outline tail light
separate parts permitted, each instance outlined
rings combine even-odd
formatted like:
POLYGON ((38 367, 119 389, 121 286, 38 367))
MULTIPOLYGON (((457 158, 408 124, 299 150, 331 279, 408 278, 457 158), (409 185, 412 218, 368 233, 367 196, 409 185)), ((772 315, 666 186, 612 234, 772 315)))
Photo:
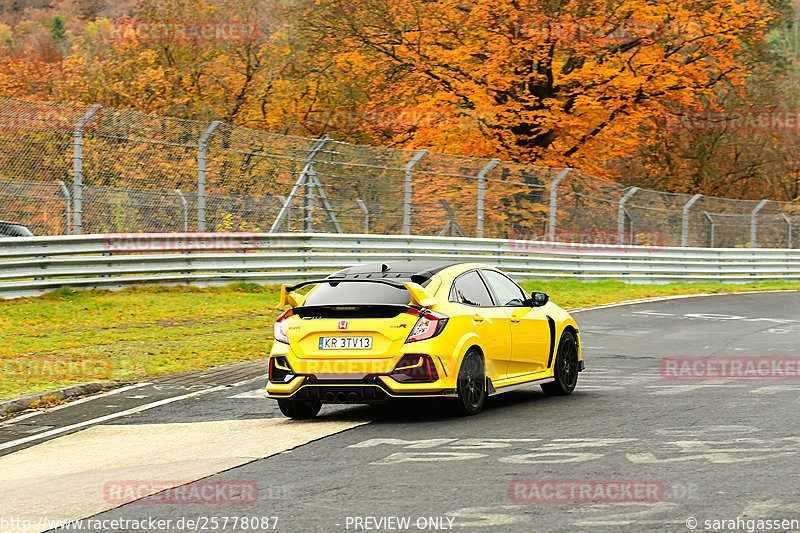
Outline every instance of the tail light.
POLYGON ((275 383, 285 383, 291 380, 294 376, 294 372, 291 368, 286 357, 284 356, 275 356, 270 358, 269 365, 269 381, 275 383))
POLYGON ((286 320, 295 313, 291 308, 279 316, 276 320, 274 324, 274 336, 275 340, 284 343, 288 344, 289 343, 286 320))
POLYGON ((389 375, 399 382, 432 382, 438 380, 438 375, 434 363, 429 355, 421 354, 404 354, 389 375))
POLYGON ((448 316, 425 309, 419 311, 415 309, 409 309, 408 313, 419 314, 419 318, 407 338, 406 343, 428 339, 436 336, 443 330, 448 320, 448 316))

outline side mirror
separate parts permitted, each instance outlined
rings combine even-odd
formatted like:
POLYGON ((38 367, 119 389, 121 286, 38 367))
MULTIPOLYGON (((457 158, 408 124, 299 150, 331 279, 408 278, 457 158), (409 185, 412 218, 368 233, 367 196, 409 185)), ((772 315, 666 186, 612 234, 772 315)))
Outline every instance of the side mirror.
POLYGON ((543 306, 548 303, 549 299, 549 294, 544 292, 533 292, 530 299, 528 301, 532 307, 539 307, 543 306))

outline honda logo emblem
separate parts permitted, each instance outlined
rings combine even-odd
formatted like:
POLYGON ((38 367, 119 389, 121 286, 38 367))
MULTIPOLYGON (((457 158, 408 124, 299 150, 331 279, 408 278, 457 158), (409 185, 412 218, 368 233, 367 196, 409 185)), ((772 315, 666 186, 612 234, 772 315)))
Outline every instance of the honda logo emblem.
POLYGON ((343 330, 344 330, 348 329, 349 325, 349 321, 347 320, 340 320, 338 323, 338 329, 343 330))

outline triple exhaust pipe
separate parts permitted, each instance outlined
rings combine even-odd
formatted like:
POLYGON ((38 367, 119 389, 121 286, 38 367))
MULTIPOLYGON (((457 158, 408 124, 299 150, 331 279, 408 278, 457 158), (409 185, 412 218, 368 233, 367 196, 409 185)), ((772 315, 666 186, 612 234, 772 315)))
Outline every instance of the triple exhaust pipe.
POLYGON ((358 393, 354 392, 348 392, 350 393, 342 392, 335 393, 333 392, 327 392, 324 396, 325 403, 351 404, 360 403, 361 401, 361 397, 358 393))

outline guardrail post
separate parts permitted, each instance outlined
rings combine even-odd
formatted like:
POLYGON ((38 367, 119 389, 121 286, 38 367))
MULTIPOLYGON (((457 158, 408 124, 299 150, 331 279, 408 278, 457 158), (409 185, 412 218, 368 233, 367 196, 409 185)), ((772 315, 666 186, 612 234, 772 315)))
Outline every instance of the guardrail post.
POLYGON ((750 215, 751 219, 750 224, 750 248, 754 248, 757 247, 757 215, 760 210, 770 201, 765 199, 760 201, 758 205, 754 208, 750 215))
POLYGON ((206 166, 207 144, 208 140, 221 123, 221 121, 213 121, 204 132, 199 139, 198 144, 198 184, 197 199, 198 203, 197 207, 198 213, 198 232, 204 232, 206 224, 206 166))
POLYGON ((423 156, 429 152, 426 148, 416 153, 414 157, 408 162, 405 168, 405 187, 403 209, 403 234, 407 235, 411 235, 411 218, 412 196, 412 189, 413 169, 423 156))
POLYGON ((572 169, 570 168, 564 168, 550 184, 550 208, 548 230, 548 236, 550 243, 555 241, 557 214, 557 189, 558 185, 572 169))
POLYGON ((624 222, 626 216, 630 218, 625 208, 625 205, 630 198, 641 189, 638 187, 632 187, 623 197, 619 202, 618 215, 618 226, 617 230, 618 244, 623 244, 624 222))
POLYGON ((696 194, 683 206, 682 213, 681 245, 683 247, 688 246, 689 211, 693 204, 697 202, 697 201, 704 196, 701 194, 696 194))
POLYGON ((65 225, 66 223, 65 234, 70 235, 72 231, 71 226, 71 199, 69 191, 66 185, 62 180, 58 180, 57 183, 59 185, 61 192, 65 199, 65 225))
POLYGON ((714 248, 715 232, 715 223, 712 217, 707 211, 703 211, 702 213, 706 218, 709 222, 710 226, 709 233, 709 248, 714 248))
POLYGON ((364 234, 368 234, 369 232, 370 214, 365 202, 359 199, 355 200, 362 211, 364 215, 364 234))
POLYGON ((484 231, 484 214, 485 192, 485 178, 488 173, 496 164, 500 162, 500 159, 495 158, 482 168, 477 177, 478 181, 477 217, 476 234, 476 238, 482 238, 484 231))
POLYGON ((103 106, 96 104, 89 108, 81 119, 75 124, 73 142, 73 195, 74 201, 73 205, 74 211, 72 225, 73 232, 76 236, 82 234, 82 189, 83 185, 82 181, 83 161, 83 130, 86 125, 92 118, 103 106))
POLYGON ((792 229, 793 231, 792 223, 788 216, 784 213, 780 213, 781 216, 787 224, 787 248, 792 249, 792 229))
MULTIPOLYGON (((301 172, 299 177, 271 227, 268 233, 275 233, 283 220, 287 215, 289 209, 295 199, 299 196, 301 188, 303 187, 306 199, 305 228, 307 232, 311 215, 309 207, 309 198, 313 198, 313 188, 320 184, 316 179, 314 169, 314 159, 331 139, 327 134, 317 141, 306 156, 304 168, 301 172)), ((338 232, 342 232, 337 220, 330 209, 329 214, 338 232)), ((327 202, 327 197, 324 197, 324 201, 327 202)))
POLYGON ((175 189, 174 193, 178 196, 182 206, 182 210, 183 228, 184 233, 188 232, 188 203, 183 193, 179 189, 175 189))

